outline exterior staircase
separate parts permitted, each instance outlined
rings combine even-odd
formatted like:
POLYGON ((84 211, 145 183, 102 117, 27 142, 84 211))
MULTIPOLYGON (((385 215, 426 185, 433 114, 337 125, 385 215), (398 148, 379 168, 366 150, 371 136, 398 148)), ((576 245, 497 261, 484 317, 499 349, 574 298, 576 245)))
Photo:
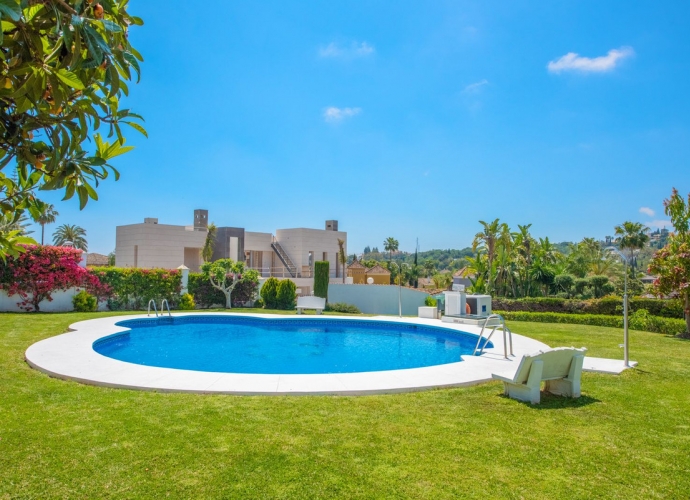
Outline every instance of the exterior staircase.
POLYGON ((297 268, 288 255, 277 240, 273 239, 271 246, 285 267, 293 278, 297 277, 297 268))

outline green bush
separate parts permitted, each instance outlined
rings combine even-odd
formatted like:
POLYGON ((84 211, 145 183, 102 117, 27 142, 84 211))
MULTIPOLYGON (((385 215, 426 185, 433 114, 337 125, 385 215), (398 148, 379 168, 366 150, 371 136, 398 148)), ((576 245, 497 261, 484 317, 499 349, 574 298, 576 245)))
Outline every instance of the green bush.
POLYGON ((146 309, 148 302, 152 299, 158 303, 166 298, 171 308, 175 307, 179 298, 181 287, 181 274, 178 270, 126 268, 105 267, 92 269, 89 271, 99 278, 101 282, 109 286, 111 290, 108 300, 108 307, 112 310, 132 309, 137 310, 146 309))
POLYGON ((98 303, 96 297, 83 290, 73 296, 72 300, 74 311, 79 312, 91 312, 96 311, 98 303))
POLYGON ((296 287, 295 283, 288 279, 284 279, 279 282, 277 288, 277 293, 276 297, 277 303, 277 309, 288 310, 294 309, 296 305, 296 287))
POLYGON ((258 308, 262 308, 264 307, 264 303, 263 299, 260 298, 256 300, 254 304, 254 307, 258 308))
POLYGON ((325 311, 345 313, 356 314, 361 314, 361 312, 355 305, 344 303, 330 303, 326 305, 325 311))
POLYGON ((219 290, 213 287, 208 279, 201 273, 190 273, 188 277, 188 292, 193 296, 195 304, 199 307, 206 309, 215 305, 223 307, 226 301, 225 295, 219 290))
MULTIPOLYGON (((587 314, 567 314, 563 313, 512 311, 493 311, 502 315, 506 320, 548 323, 578 324, 618 328, 623 328, 623 316, 618 316, 587 314)), ((629 328, 632 329, 672 335, 676 335, 685 331, 686 327, 684 320, 652 316, 645 310, 639 310, 629 316, 629 328)))
POLYGON ((263 302, 265 308, 270 309, 274 309, 278 308, 277 292, 278 284, 281 282, 276 278, 270 276, 263 285, 260 291, 260 295, 263 302))
MULTIPOLYGON (((570 299, 555 297, 539 297, 537 298, 510 299, 494 298, 492 302, 492 309, 506 311, 547 312, 581 314, 622 315, 622 297, 606 297, 599 299, 582 300, 578 299, 570 299)), ((684 318, 681 300, 671 299, 629 298, 630 313, 642 309, 647 310, 651 315, 679 319, 684 318)))
POLYGON ((437 305, 437 300, 432 297, 433 296, 427 296, 425 299, 425 306, 434 307, 438 306, 437 305))
POLYGON ((314 269, 314 296, 315 296, 327 299, 328 295, 329 275, 329 261, 316 261, 314 269))
POLYGON ((184 293, 181 297, 178 304, 178 308, 181 310, 194 310, 196 306, 193 296, 189 293, 184 293))

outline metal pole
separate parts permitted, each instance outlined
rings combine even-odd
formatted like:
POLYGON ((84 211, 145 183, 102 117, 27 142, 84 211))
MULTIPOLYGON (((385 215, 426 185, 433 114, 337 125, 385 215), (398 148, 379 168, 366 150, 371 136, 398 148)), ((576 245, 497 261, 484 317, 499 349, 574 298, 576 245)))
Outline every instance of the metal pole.
POLYGON ((629 369, 629 343, 628 320, 628 304, 627 281, 627 258, 625 261, 624 273, 625 271, 624 284, 624 296, 623 298, 624 302, 623 306, 624 320, 624 366, 629 369))

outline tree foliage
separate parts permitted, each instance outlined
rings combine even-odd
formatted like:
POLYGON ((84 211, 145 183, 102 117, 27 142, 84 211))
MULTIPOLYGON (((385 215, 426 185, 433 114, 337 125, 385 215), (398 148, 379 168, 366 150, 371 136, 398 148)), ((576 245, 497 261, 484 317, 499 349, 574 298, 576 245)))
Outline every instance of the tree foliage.
POLYGON ((62 224, 56 231, 53 236, 53 243, 57 246, 71 246, 80 250, 87 251, 88 249, 88 245, 86 239, 86 231, 81 227, 74 225, 62 224))
MULTIPOLYGON (((141 56, 128 41, 129 26, 143 24, 142 20, 127 13, 127 0, 103 0, 99 3, 81 0, 1 0, 0 15, 2 20, 0 60, 0 219, 14 221, 27 210, 37 220, 46 205, 37 196, 38 190, 62 190, 65 200, 77 196, 82 210, 90 199, 97 200, 96 186, 112 173, 117 180, 119 173, 108 161, 132 149, 126 145, 120 125, 127 124, 146 136, 138 115, 120 107, 120 99, 129 93, 127 82, 139 77, 141 56), (109 142, 99 132, 107 127, 109 142)), ((0 234, 0 257, 21 251, 19 235, 10 231, 0 234)))
POLYGON ((659 275, 654 284, 654 291, 661 296, 676 294, 680 297, 683 303, 686 322, 686 335, 690 335, 690 194, 688 196, 687 203, 679 194, 674 187, 671 197, 664 201, 665 212, 670 218, 675 231, 670 235, 667 245, 655 253, 649 267, 649 272, 659 275))
POLYGON ((210 282, 213 287, 219 290, 225 295, 226 301, 225 307, 229 309, 232 308, 232 294, 235 289, 241 282, 252 283, 252 288, 255 294, 259 279, 259 273, 255 270, 246 268, 243 262, 235 261, 231 259, 219 259, 213 262, 207 262, 203 264, 201 269, 203 274, 210 282))

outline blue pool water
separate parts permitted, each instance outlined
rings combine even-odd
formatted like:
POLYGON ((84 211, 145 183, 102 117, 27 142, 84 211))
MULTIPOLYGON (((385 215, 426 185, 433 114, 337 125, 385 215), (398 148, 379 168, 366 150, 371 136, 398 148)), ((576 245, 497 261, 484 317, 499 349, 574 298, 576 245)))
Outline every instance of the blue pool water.
POLYGON ((190 316, 186 317, 126 320, 116 324, 132 329, 129 333, 110 336, 95 342, 93 347, 99 354, 123 361, 151 366, 215 372, 286 374, 339 373, 390 370, 428 366, 461 361, 461 354, 471 354, 477 340, 476 336, 443 328, 385 322, 326 319, 304 320, 217 316, 190 316))

